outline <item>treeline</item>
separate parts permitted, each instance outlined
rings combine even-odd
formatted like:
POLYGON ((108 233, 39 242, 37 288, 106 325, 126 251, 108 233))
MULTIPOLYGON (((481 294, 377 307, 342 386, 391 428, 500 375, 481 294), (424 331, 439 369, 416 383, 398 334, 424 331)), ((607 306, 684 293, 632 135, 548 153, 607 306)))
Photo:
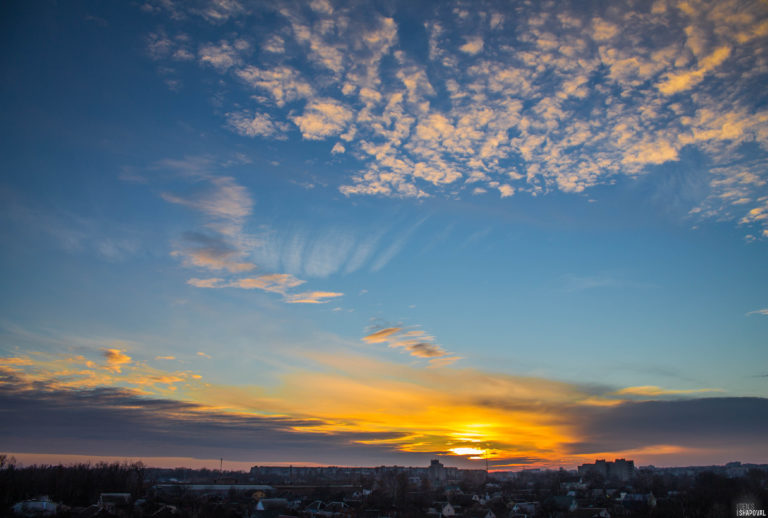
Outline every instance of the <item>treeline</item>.
POLYGON ((12 463, 7 463, 0 468, 0 509, 7 509, 14 503, 46 494, 52 501, 65 503, 76 506, 85 506, 96 503, 101 493, 114 492, 131 493, 134 499, 144 495, 145 468, 141 462, 133 463, 118 463, 79 464, 67 466, 36 465, 27 467, 18 468, 12 463))

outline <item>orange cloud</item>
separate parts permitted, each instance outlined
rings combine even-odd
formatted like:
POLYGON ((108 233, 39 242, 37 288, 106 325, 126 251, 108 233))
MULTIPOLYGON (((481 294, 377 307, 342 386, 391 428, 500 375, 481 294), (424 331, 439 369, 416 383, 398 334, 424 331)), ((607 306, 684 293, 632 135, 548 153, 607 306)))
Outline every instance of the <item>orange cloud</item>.
POLYGON ((362 339, 368 343, 382 343, 387 341, 390 336, 400 331, 402 329, 398 327, 392 327, 379 330, 364 337, 362 339))
POLYGON ((257 289, 284 294, 286 290, 303 284, 305 281, 298 279, 292 275, 288 274, 270 274, 252 278, 239 279, 228 284, 229 287, 237 287, 245 289, 257 289))
POLYGON ((118 349, 102 349, 103 355, 107 363, 107 368, 120 374, 122 365, 129 364, 131 361, 131 357, 126 354, 122 351, 118 349))
POLYGON ((326 303, 329 299, 343 296, 342 292, 318 291, 310 291, 298 293, 286 293, 291 289, 301 285, 306 282, 290 274, 276 273, 253 277, 236 279, 228 282, 221 278, 211 278, 205 279, 193 278, 186 281, 190 285, 201 288, 227 288, 256 289, 283 295, 283 300, 287 303, 319 304, 326 303))
POLYGON ((693 394, 711 392, 722 392, 722 389, 712 388, 690 389, 666 389, 656 386, 637 386, 624 388, 615 392, 616 395, 639 396, 646 396, 653 397, 667 395, 678 395, 693 394))
POLYGON ((681 72, 668 75, 666 80, 658 86, 659 91, 666 95, 669 95, 690 89, 704 79, 705 75, 724 62, 731 55, 731 48, 724 46, 717 49, 710 55, 700 61, 700 67, 694 70, 681 72))
MULTIPOLYGON (((213 410, 239 416, 281 416, 294 420, 287 433, 333 437, 347 434, 357 445, 390 449, 396 452, 451 455, 472 460, 488 458, 498 466, 536 463, 540 466, 574 465, 595 456, 573 446, 591 442, 582 425, 593 416, 610 416, 613 410, 640 396, 694 394, 706 389, 670 390, 652 386, 629 387, 616 391, 595 392, 580 385, 535 377, 517 376, 466 368, 427 369, 380 360, 346 351, 335 353, 302 351, 303 366, 282 374, 274 386, 231 386, 206 383, 196 374, 150 368, 119 349, 104 349, 109 365, 84 369, 87 358, 41 355, 0 360, 1 369, 12 370, 14 376, 30 384, 42 381, 52 388, 76 390, 105 386, 126 387, 146 396, 169 396, 213 410)), ((618 442, 601 456, 629 454, 634 451, 647 456, 683 454, 685 446, 671 442, 660 445, 618 442)), ((393 338, 418 336, 419 330, 404 331, 399 326, 378 330, 364 338, 367 343, 387 343, 393 338)), ((648 405, 645 401, 629 405, 648 405)))
POLYGON ((0 364, 5 365, 31 365, 34 363, 29 358, 11 357, 4 358, 0 358, 0 364))
POLYGON ((294 294, 289 294, 285 296, 285 302, 290 303, 320 304, 328 302, 326 299, 339 297, 343 296, 343 293, 337 292, 313 291, 309 292, 305 292, 294 294))
POLYGON ((407 331, 400 327, 389 327, 374 332, 364 337, 363 341, 373 344, 378 343, 387 343, 390 348, 404 348, 410 355, 421 358, 430 359, 430 364, 433 366, 448 365, 456 361, 461 358, 457 356, 448 357, 448 352, 436 343, 434 337, 429 335, 421 330, 415 329, 407 331))
MULTIPOLYGON (((100 350, 101 356, 105 359, 104 363, 94 362, 81 355, 74 356, 37 352, 18 358, 0 358, 0 369, 31 384, 42 382, 54 389, 87 389, 101 387, 126 387, 134 389, 143 394, 161 396, 176 390, 177 386, 191 383, 200 376, 184 371, 169 371, 151 367, 140 361, 136 361, 122 350, 117 348, 109 348, 100 350)), ((161 359, 170 359, 174 357, 157 357, 161 359)))

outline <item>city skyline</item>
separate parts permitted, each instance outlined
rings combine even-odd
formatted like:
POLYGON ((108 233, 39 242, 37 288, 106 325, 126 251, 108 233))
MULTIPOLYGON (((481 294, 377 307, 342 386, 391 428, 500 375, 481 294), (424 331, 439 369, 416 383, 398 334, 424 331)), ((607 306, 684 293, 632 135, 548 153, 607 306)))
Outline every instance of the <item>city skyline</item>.
POLYGON ((598 458, 633 458, 636 465, 676 466, 768 461, 764 432, 768 423, 768 95, 768 8, 764 2, 390 2, 274 2, 148 0, 133 3, 3 4, 3 32, 0 291, 0 438, 5 452, 23 459, 132 458, 156 465, 230 464, 425 465, 438 455, 447 465, 471 468, 575 467, 598 458))

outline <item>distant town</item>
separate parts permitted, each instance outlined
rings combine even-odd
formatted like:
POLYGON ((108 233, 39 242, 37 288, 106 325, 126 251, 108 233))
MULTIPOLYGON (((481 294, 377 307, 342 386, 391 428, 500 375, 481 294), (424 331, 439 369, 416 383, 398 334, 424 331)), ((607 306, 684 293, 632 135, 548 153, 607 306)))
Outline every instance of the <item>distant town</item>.
POLYGON ((209 517, 255 518, 348 517, 394 518, 427 517, 504 518, 702 517, 765 516, 768 500, 768 465, 733 462, 720 466, 657 468, 653 466, 636 467, 632 459, 600 459, 581 465, 575 470, 524 469, 520 471, 491 471, 450 467, 434 458, 428 466, 414 467, 395 466, 355 467, 253 466, 249 472, 235 471, 150 468, 138 463, 19 467, 6 457, 0 458, 0 512, 2 516, 118 517, 122 518, 209 517))

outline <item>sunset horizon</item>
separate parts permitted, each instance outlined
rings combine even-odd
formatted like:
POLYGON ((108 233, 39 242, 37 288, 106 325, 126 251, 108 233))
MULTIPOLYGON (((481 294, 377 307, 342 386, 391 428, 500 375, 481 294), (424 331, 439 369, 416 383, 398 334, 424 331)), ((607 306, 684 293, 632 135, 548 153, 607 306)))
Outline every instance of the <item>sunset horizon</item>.
POLYGON ((252 466, 428 466, 433 458, 451 467, 497 471, 574 468, 597 459, 632 459, 635 466, 670 467, 768 463, 768 39, 768 4, 764 1, 416 2, 177 0, 142 0, 134 2, 5 2, 2 9, 2 153, 0 157, 0 451, 24 465, 140 461, 147 466, 247 470, 252 466))

